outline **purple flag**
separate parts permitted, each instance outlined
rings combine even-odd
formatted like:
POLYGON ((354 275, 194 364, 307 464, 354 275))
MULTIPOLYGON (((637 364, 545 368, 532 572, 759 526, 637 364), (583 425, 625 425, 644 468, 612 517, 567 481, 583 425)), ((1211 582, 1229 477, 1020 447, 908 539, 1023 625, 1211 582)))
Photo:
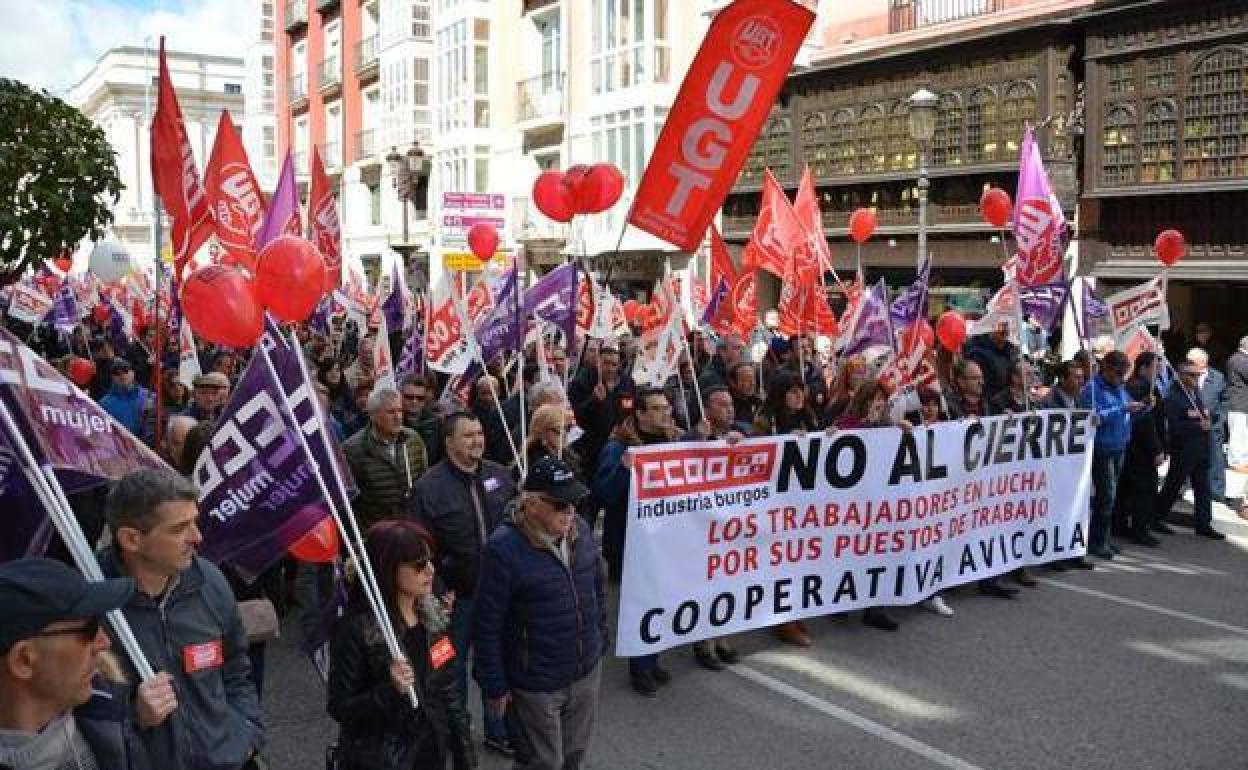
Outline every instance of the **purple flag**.
POLYGON ((1025 286, 1039 286, 1060 279, 1062 274, 1067 225, 1061 204, 1053 190, 1043 163, 1039 147, 1035 142, 1032 128, 1029 123, 1025 129, 1020 148, 1019 175, 1012 217, 1012 227, 1018 247, 1016 273, 1018 284, 1025 286))
POLYGON ((1019 294, 1023 312, 1029 315, 1040 323, 1046 331, 1050 331, 1058 319, 1064 305, 1068 291, 1067 285, 1060 281, 1036 286, 1025 286, 1019 287, 1019 294))
POLYGON ((122 305, 115 303, 111 298, 104 296, 104 302, 110 310, 109 333, 111 342, 118 355, 128 351, 134 336, 133 321, 129 312, 122 305))
POLYGON ((1083 314, 1085 319, 1103 319, 1109 317, 1109 309, 1107 304, 1102 300, 1098 296, 1089 284, 1085 280, 1083 288, 1083 314))
POLYGON ((424 375, 425 371, 423 349, 423 341, 424 335, 423 322, 417 320, 416 327, 410 335, 401 350, 396 370, 396 378, 400 383, 410 375, 424 375))
POLYGON ((727 280, 721 276, 719 282, 708 301, 707 306, 702 316, 700 323, 705 326, 710 325, 718 314, 720 306, 726 299, 730 290, 727 280))
POLYGON ((314 333, 327 337, 331 335, 330 318, 330 307, 332 300, 328 294, 318 304, 308 322, 310 330, 314 333))
MULTIPOLYGON (((328 516, 328 508, 314 474, 312 459, 321 469, 329 491, 341 511, 344 505, 332 480, 332 464, 340 461, 311 400, 315 395, 299 362, 300 351, 289 346, 271 323, 260 343, 270 350, 271 370, 262 354, 254 355, 222 415, 208 448, 198 458, 192 477, 199 489, 203 556, 216 562, 230 562, 252 577, 283 556, 288 548, 328 516), (283 402, 283 391, 289 399, 298 425, 292 422, 283 402), (312 456, 305 451, 295 431, 303 429, 312 456)), ((345 462, 339 464, 351 493, 345 462)))
POLYGON ((554 269, 524 293, 523 316, 530 316, 555 325, 563 331, 564 339, 570 341, 575 339, 577 292, 578 288, 579 272, 575 264, 568 263, 554 269))
POLYGON ((518 349, 522 343, 524 316, 520 308, 516 306, 516 273, 514 268, 505 275, 496 291, 495 304, 480 320, 474 332, 482 355, 482 360, 489 361, 502 351, 518 349))
MULTIPOLYGON (((140 469, 165 467, 159 457, 112 418, 90 398, 7 330, 0 329, 0 393, 37 462, 50 464, 65 491, 70 494, 102 484, 140 469)), ((0 493, 6 518, 0 538, 0 556, 11 557, 27 552, 41 552, 51 531, 46 528, 43 510, 21 471, 13 443, 15 438, 0 431, 0 493)))
POLYGON ((893 300, 889 311, 891 319, 896 329, 900 330, 915 323, 922 315, 925 302, 930 271, 930 258, 925 257, 916 280, 893 300))
POLYGON ((305 653, 309 655, 323 682, 328 682, 329 670, 329 646, 334 626, 345 613, 348 603, 348 597, 342 567, 336 560, 333 564, 333 585, 331 593, 326 602, 319 608, 316 622, 304 639, 302 645, 305 653))
POLYGON ((256 237, 256 250, 261 250, 272 240, 284 234, 302 235, 298 193, 291 155, 288 150, 280 172, 278 183, 271 200, 262 226, 256 237))
POLYGON ((880 279, 869 291, 862 294, 860 305, 852 315, 851 322, 844 330, 846 340, 841 354, 846 356, 860 353, 871 347, 882 345, 887 346, 891 344, 889 307, 886 301, 886 289, 884 281, 880 279))
POLYGON ((391 330, 400 331, 406 328, 406 314, 404 306, 404 294, 405 286, 396 261, 392 268, 392 277, 390 287, 390 293, 382 303, 382 311, 385 317, 387 327, 391 330))
POLYGON ((81 320, 81 315, 70 281, 63 281, 54 298, 53 305, 45 320, 49 323, 58 331, 64 334, 72 333, 81 320))

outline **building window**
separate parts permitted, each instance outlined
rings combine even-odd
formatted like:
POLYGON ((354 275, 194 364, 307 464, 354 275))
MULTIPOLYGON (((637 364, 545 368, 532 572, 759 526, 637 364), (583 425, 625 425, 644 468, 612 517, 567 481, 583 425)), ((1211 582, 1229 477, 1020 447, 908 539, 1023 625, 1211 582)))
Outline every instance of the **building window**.
POLYGON ((857 167, 861 172, 887 170, 887 156, 886 121, 883 108, 878 105, 871 105, 863 110, 857 124, 857 167))
POLYGON ((932 157, 934 166, 958 166, 963 164, 963 123, 964 119, 960 95, 953 93, 947 93, 941 96, 936 128, 932 144, 932 157))
POLYGON ((1140 156, 1141 162, 1140 181, 1147 184, 1172 182, 1176 180, 1177 134, 1177 109, 1171 100, 1163 100, 1150 106, 1146 112, 1140 144, 1140 156))
MULTIPOLYGON (((655 28, 646 29, 646 0, 592 0, 591 13, 591 80, 594 93, 606 93, 652 81, 652 69, 646 60, 647 42, 656 36, 655 28)), ((659 55, 657 47, 654 54, 657 63, 670 70, 670 54, 659 55)), ((667 32, 666 3, 654 10, 663 12, 663 33, 667 32)), ((651 26, 658 26, 657 20, 651 26)))
POLYGON ((1120 97, 1135 93, 1135 79, 1134 62, 1121 62, 1108 65, 1105 70, 1105 90, 1107 95, 1111 97, 1120 97))
POLYGON ((489 164, 490 146, 476 146, 474 153, 474 191, 480 193, 488 192, 490 190, 489 169, 489 164))
POLYGON ((1191 65, 1185 109, 1183 177, 1190 180, 1248 177, 1248 87, 1248 57, 1243 49, 1227 47, 1215 50, 1191 65))
POLYGON ((1135 115, 1130 108, 1124 106, 1112 107, 1106 114, 1102 140, 1103 150, 1102 173, 1103 182, 1107 185, 1114 186, 1135 182, 1136 154, 1136 122, 1135 115))
POLYGON ((1036 90, 1030 83, 1014 83, 1007 88, 1002 102, 1001 119, 1001 138, 1004 150, 1009 158, 1016 157, 1023 134, 1025 121, 1034 119, 1036 112, 1036 90))
POLYGON ((266 164, 276 159, 276 150, 275 127, 271 126, 264 126, 262 129, 262 149, 263 159, 266 164))
POLYGON ((369 222, 370 226, 380 226, 382 223, 381 208, 381 187, 379 183, 367 184, 369 204, 369 222))
POLYGON ((224 86, 224 93, 231 95, 242 95, 242 85, 235 83, 226 83, 224 86))
POLYGON ((412 36, 419 40, 431 40, 430 10, 429 3, 422 0, 413 0, 412 5, 412 36))
POLYGON ((828 132, 829 153, 831 160, 831 170, 833 175, 850 175, 856 172, 855 161, 855 129, 853 112, 847 109, 842 109, 833 114, 828 132))
POLYGON ((917 164, 917 152, 914 142, 909 133, 908 120, 908 104, 904 101, 898 101, 894 106, 887 122, 888 148, 889 169, 894 171, 915 168, 917 164))
POLYGON ((813 173, 818 177, 827 176, 829 172, 827 134, 827 115, 822 112, 813 112, 804 116, 802 120, 801 140, 803 160, 812 167, 813 173))
POLYGON ((969 162, 975 163, 993 160, 997 156, 998 148, 996 139, 997 133, 997 111, 995 94, 988 88, 979 88, 971 94, 967 108, 966 129, 967 155, 969 162))

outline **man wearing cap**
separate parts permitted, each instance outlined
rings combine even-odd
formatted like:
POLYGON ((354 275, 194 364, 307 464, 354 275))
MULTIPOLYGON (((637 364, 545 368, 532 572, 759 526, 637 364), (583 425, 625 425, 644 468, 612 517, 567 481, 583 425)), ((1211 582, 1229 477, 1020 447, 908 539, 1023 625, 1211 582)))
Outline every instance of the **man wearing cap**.
POLYGON ((100 400, 100 406, 112 417, 132 434, 146 441, 150 438, 142 436, 145 410, 154 407, 154 400, 152 392, 136 383, 136 376, 131 362, 126 359, 119 357, 113 360, 111 367, 111 385, 108 391, 100 400))
POLYGON ((5 621, 0 626, 0 767, 35 770, 71 768, 128 768, 134 766, 131 747, 126 739, 124 687, 99 675, 101 658, 111 645, 100 624, 107 611, 120 608, 134 592, 134 582, 127 577, 89 584, 78 572, 57 561, 42 558, 17 560, 0 565, 0 611, 5 621))
POLYGON ((256 752, 265 740, 257 694, 251 676, 247 638, 235 598, 224 576, 213 564, 195 555, 199 542, 197 492, 191 482, 166 468, 136 471, 117 481, 109 492, 105 512, 111 534, 111 546, 100 554, 101 569, 108 576, 128 575, 134 579, 136 590, 122 610, 157 675, 136 688, 132 712, 136 736, 153 768, 177 770, 236 770, 257 765, 256 752))
POLYGON ((513 520, 505 523, 490 537, 484 549, 472 625, 476 672, 491 711, 500 715, 510 708, 513 738, 521 743, 517 754, 526 758, 518 767, 528 770, 578 770, 584 761, 597 709, 602 656, 607 644, 605 562, 586 522, 576 514, 576 504, 589 492, 564 462, 547 456, 530 467, 513 520))
POLYGON ((196 376, 193 381, 192 400, 183 414, 199 421, 211 421, 217 419, 228 400, 230 389, 230 381, 227 375, 217 370, 196 376))

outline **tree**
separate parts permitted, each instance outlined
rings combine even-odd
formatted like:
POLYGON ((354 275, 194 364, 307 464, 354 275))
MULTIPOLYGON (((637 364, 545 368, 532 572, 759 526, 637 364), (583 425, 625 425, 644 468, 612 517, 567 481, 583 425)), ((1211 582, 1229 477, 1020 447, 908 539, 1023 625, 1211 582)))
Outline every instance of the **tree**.
POLYGON ((76 109, 44 91, 37 92, 18 81, 0 78, 0 286, 13 282, 29 268, 38 268, 44 261, 76 248, 83 238, 99 239, 113 220, 111 208, 116 203, 122 189, 114 153, 103 132, 76 109))

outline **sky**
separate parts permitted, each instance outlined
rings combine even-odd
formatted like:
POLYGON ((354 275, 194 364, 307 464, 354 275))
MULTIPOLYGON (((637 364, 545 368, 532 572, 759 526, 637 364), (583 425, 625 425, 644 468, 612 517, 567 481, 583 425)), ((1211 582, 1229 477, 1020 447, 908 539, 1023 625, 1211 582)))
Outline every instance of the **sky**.
POLYGON ((3 43, 0 47, 0 77, 17 79, 33 87, 45 88, 59 95, 83 77, 106 50, 124 45, 143 46, 149 35, 154 46, 159 35, 165 34, 169 49, 195 52, 242 56, 244 41, 239 33, 240 24, 252 3, 247 0, 35 0, 31 2, 0 0, 0 28, 3 32, 3 43))

